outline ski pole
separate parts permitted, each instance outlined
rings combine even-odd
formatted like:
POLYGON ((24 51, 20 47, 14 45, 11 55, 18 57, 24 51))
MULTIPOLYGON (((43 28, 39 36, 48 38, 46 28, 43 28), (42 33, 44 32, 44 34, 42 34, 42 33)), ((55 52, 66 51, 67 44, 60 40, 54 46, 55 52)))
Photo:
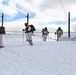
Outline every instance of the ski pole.
POLYGON ((26 30, 22 29, 23 33, 22 31, 23 41, 24 44, 24 31, 26 30))
POLYGON ((33 36, 42 37, 42 36, 37 35, 33 34, 32 33, 33 36))

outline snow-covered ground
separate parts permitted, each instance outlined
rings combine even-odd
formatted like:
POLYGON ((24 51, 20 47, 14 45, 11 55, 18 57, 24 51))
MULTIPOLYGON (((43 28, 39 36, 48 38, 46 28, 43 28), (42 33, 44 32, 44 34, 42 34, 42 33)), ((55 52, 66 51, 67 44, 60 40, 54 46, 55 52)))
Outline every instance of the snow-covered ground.
POLYGON ((32 42, 35 44, 33 46, 29 46, 27 42, 23 42, 25 43, 18 41, 19 42, 15 41, 10 41, 9 43, 10 38, 9 40, 6 38, 8 40, 4 41, 4 45, 5 47, 1 49, 0 50, 0 75, 76 75, 76 41, 58 41, 60 42, 54 41, 49 41, 45 42, 41 41, 36 41, 32 42))

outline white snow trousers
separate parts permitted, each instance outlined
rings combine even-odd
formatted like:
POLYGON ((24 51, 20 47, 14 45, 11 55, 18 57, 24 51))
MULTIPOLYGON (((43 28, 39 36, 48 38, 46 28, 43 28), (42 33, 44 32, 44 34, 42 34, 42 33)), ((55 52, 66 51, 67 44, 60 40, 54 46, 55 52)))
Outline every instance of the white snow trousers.
POLYGON ((0 34, 0 46, 3 46, 3 34, 0 34))
POLYGON ((57 35, 57 41, 61 41, 61 35, 57 35))
POLYGON ((29 41, 31 40, 32 42, 32 32, 28 32, 30 33, 26 33, 26 40, 29 41))
POLYGON ((47 37, 47 35, 43 35, 43 41, 46 41, 47 37))

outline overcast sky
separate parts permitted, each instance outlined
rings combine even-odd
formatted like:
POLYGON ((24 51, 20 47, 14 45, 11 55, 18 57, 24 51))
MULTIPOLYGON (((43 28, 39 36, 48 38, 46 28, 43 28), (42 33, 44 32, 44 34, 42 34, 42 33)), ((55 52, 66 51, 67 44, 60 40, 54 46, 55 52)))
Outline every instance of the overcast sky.
MULTIPOLYGON (((71 31, 75 31, 76 29, 76 0, 0 0, 0 16, 1 16, 3 12, 4 14, 4 26, 5 26, 7 31, 17 31, 15 30, 21 31, 24 27, 24 23, 27 22, 26 17, 26 16, 28 12, 30 16, 29 20, 29 24, 33 24, 36 28, 37 30, 40 29, 44 28, 45 26, 50 30, 48 31, 53 31, 57 29, 59 26, 62 27, 63 30, 66 31, 68 30, 68 12, 70 12, 71 16, 71 31)), ((0 22, 1 24, 1 20, 0 18, 0 22)))

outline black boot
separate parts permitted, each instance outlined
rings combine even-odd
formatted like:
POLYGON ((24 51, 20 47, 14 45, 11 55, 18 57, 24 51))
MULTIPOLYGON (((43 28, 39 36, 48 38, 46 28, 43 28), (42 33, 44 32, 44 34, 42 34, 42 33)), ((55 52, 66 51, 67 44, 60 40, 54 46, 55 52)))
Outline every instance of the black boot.
POLYGON ((29 45, 33 46, 31 45, 33 45, 32 40, 29 40, 29 45))

